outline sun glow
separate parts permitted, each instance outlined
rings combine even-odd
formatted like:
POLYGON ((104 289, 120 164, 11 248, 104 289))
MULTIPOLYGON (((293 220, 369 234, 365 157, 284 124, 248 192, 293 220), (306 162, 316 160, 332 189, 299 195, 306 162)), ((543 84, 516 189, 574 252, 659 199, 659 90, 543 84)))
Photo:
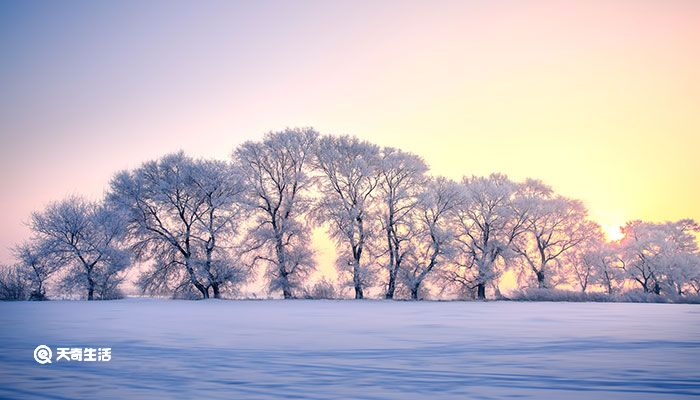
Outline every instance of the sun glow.
POLYGON ((621 226, 617 225, 604 225, 603 228, 604 234, 607 240, 612 241, 617 241, 623 238, 625 236, 624 235, 621 229, 621 226))

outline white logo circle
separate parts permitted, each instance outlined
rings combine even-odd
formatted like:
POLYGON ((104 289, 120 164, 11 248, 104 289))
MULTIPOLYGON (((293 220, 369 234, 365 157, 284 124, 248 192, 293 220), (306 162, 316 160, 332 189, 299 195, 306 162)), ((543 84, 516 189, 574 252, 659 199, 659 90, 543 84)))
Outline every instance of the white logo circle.
POLYGON ((35 348, 34 353, 34 358, 36 362, 40 364, 44 364, 51 363, 52 354, 52 350, 48 346, 44 345, 40 345, 35 348))

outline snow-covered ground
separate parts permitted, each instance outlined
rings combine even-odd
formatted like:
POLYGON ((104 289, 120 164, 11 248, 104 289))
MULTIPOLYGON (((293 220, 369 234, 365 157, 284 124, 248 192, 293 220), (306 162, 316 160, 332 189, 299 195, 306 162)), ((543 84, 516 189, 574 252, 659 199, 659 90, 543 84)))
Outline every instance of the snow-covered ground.
POLYGON ((0 303, 0 398, 66 399, 71 398, 296 398, 313 399, 350 398, 383 399, 498 398, 511 397, 668 399, 700 396, 700 305, 569 303, 324 301, 188 301, 129 299, 120 301, 88 302, 0 303), (95 363, 55 361, 42 366, 34 361, 33 350, 39 343, 55 347, 112 347, 112 361, 95 363))

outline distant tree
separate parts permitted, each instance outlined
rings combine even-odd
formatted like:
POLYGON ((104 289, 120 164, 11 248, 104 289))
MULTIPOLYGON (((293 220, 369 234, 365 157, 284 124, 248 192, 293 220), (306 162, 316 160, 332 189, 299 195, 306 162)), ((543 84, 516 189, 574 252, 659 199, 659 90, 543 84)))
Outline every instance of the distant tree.
POLYGON ((512 181, 502 174, 493 174, 487 177, 476 177, 464 178, 462 185, 464 197, 456 211, 456 240, 464 259, 457 267, 446 272, 449 279, 469 289, 476 289, 476 298, 486 299, 486 287, 498 278, 499 272, 496 268, 497 259, 511 258, 513 241, 525 234, 527 209, 521 202, 519 197, 520 185, 512 181))
POLYGON ((563 256, 595 234, 597 226, 587 219, 587 211, 580 201, 554 195, 550 189, 543 186, 531 191, 523 198, 526 209, 526 233, 518 236, 513 242, 513 248, 520 257, 525 270, 534 273, 539 288, 546 288, 550 283, 550 269, 561 267, 563 256))
POLYGON ((29 300, 46 300, 46 283, 50 276, 60 269, 64 261, 61 253, 55 251, 45 246, 52 242, 43 242, 39 244, 29 242, 25 242, 14 248, 14 255, 19 263, 17 267, 20 272, 24 274, 30 286, 29 300))
POLYGON ((694 235, 700 231, 700 227, 694 220, 685 219, 676 222, 656 223, 637 221, 628 222, 622 230, 624 236, 620 243, 622 265, 629 278, 638 283, 645 293, 661 294, 662 290, 675 295, 682 295, 689 289, 700 274, 700 267, 697 242, 694 235))
POLYGON ((386 249, 388 257, 388 281, 385 298, 392 299, 395 291, 397 278, 403 261, 411 249, 407 248, 414 230, 411 225, 414 211, 418 203, 418 195, 424 187, 426 181, 425 174, 427 167, 423 160, 418 156, 393 148, 382 148, 380 166, 378 170, 379 178, 377 190, 377 198, 381 204, 381 224, 386 236, 386 249))
POLYGON ((281 290, 285 300, 294 297, 294 292, 302 286, 303 281, 315 267, 313 252, 310 247, 310 228, 303 223, 303 218, 310 205, 308 194, 312 180, 307 171, 313 155, 318 135, 312 128, 290 129, 279 132, 267 134, 262 142, 245 142, 233 154, 234 162, 244 179, 247 203, 254 209, 255 220, 248 232, 244 253, 254 253, 253 264, 259 261, 266 263, 270 292, 281 290))
POLYGON ((455 182, 442 178, 434 178, 425 183, 423 190, 418 196, 417 204, 413 216, 414 220, 411 227, 414 232, 410 237, 411 239, 409 256, 405 267, 399 272, 404 284, 409 288, 412 300, 418 300, 421 286, 427 277, 444 262, 449 261, 455 252, 454 235, 454 227, 451 223, 451 214, 458 207, 462 198, 461 188, 455 182))
POLYGON ((661 286, 669 293, 680 296, 691 294, 698 294, 699 290, 697 284, 700 280, 700 255, 694 252, 680 252, 668 256, 665 260, 666 265, 661 286))
POLYGON ((603 246, 604 240, 602 230, 597 224, 591 231, 591 235, 579 244, 568 251, 561 256, 561 262, 555 264, 555 268, 550 269, 550 277, 554 282, 553 286, 560 284, 567 284, 580 287, 579 288, 583 294, 592 286, 596 284, 598 279, 598 259, 596 251, 603 246))
POLYGON ((345 247, 341 252, 339 259, 339 267, 349 266, 356 298, 361 300, 364 296, 364 289, 369 283, 371 274, 363 258, 367 250, 369 241, 375 236, 371 225, 372 213, 376 213, 376 208, 372 204, 373 197, 379 184, 381 163, 379 149, 376 145, 348 136, 333 137, 327 136, 321 139, 318 148, 315 165, 322 175, 318 182, 321 196, 315 208, 314 219, 319 224, 326 223, 330 225, 330 233, 337 243, 345 247))
POLYGON ((607 243, 601 239, 602 235, 601 233, 590 240, 585 242, 571 253, 574 256, 570 258, 570 273, 583 292, 587 290, 590 285, 595 284, 603 287, 608 295, 612 295, 617 293, 621 290, 625 280, 624 270, 621 268, 619 251, 616 244, 612 243, 607 243))
POLYGON ((63 280, 63 288, 84 290, 89 301, 96 298, 107 299, 114 296, 116 287, 121 281, 123 272, 130 264, 130 256, 120 246, 120 240, 125 232, 125 226, 121 215, 99 203, 91 202, 79 197, 70 197, 62 201, 50 204, 44 211, 32 214, 30 226, 34 235, 34 240, 40 248, 49 250, 51 256, 60 261, 60 266, 66 268, 63 280))

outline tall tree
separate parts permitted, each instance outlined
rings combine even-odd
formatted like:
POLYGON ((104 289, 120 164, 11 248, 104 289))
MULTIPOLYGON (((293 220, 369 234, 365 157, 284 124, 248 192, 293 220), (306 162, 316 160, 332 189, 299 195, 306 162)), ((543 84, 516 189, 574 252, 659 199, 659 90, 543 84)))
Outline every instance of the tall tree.
POLYGON ((370 274, 363 257, 368 247, 368 242, 373 236, 372 225, 372 212, 376 212, 372 204, 372 197, 379 184, 380 154, 377 146, 350 136, 325 136, 320 141, 316 157, 316 166, 322 174, 319 184, 321 195, 314 214, 316 222, 329 223, 330 234, 338 244, 344 246, 339 259, 339 266, 349 266, 356 298, 361 300, 364 296, 364 288, 369 284, 370 274))
POLYGON ((245 189, 239 170, 228 163, 222 161, 198 160, 194 165, 192 176, 195 197, 204 199, 202 212, 196 214, 193 237, 202 253, 199 262, 199 267, 206 276, 207 284, 212 290, 214 298, 220 298, 223 287, 227 285, 231 286, 243 282, 247 277, 247 272, 239 259, 232 257, 229 248, 233 245, 247 210, 242 201, 245 189))
POLYGON ((234 162, 243 177, 247 189, 246 194, 247 202, 255 211, 255 221, 248 233, 245 253, 254 253, 254 262, 263 260, 267 265, 267 275, 270 282, 269 291, 281 290, 285 300, 294 297, 294 293, 301 285, 302 281, 315 267, 312 250, 309 246, 310 240, 310 229, 302 219, 310 204, 308 193, 312 180, 307 171, 315 148, 318 135, 312 128, 290 129, 279 132, 267 134, 262 142, 246 142, 233 153, 234 162))
POLYGON ((403 282, 407 285, 410 291, 411 298, 416 301, 419 297, 419 292, 426 278, 444 262, 448 262, 455 251, 454 240, 454 227, 451 223, 450 214, 458 207, 462 197, 461 188, 455 182, 442 178, 435 178, 430 180, 425 184, 423 192, 419 194, 412 228, 415 232, 411 237, 411 250, 408 254, 407 266, 400 271, 403 282))
POLYGON ((382 148, 379 171, 378 198, 381 202, 381 218, 382 228, 386 235, 386 249, 388 257, 388 280, 385 299, 393 299, 396 286, 397 277, 403 262, 409 251, 407 247, 413 231, 411 227, 413 212, 418 203, 418 195, 424 187, 426 181, 425 174, 427 167, 424 161, 418 156, 393 148, 382 148))
POLYGON ((448 271, 448 277, 462 285, 476 290, 476 298, 485 300, 487 286, 498 278, 499 272, 496 268, 496 262, 499 258, 510 257, 511 246, 515 239, 524 234, 528 209, 520 203, 519 193, 521 186, 501 174, 492 174, 487 177, 479 177, 475 176, 464 178, 462 183, 464 198, 460 203, 456 213, 457 242, 465 258, 455 269, 448 271))
POLYGON ((110 206, 118 210, 126 216, 128 237, 132 248, 141 261, 151 261, 151 267, 141 275, 139 283, 144 290, 182 295, 195 291, 201 298, 219 297, 221 285, 240 277, 239 270, 221 255, 222 250, 216 238, 233 234, 237 219, 242 217, 236 208, 236 197, 241 190, 240 185, 233 177, 235 173, 224 163, 194 160, 181 152, 164 156, 158 160, 148 162, 131 172, 121 172, 113 178, 108 199, 110 206))

